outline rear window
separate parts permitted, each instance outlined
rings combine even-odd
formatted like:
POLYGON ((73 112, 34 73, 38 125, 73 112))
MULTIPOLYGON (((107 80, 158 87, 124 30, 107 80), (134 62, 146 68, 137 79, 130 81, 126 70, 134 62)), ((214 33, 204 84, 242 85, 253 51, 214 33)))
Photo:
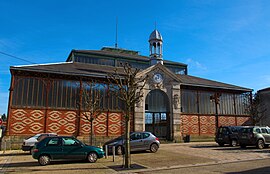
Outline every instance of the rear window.
POLYGON ((149 133, 143 133, 143 139, 147 138, 151 135, 149 133))

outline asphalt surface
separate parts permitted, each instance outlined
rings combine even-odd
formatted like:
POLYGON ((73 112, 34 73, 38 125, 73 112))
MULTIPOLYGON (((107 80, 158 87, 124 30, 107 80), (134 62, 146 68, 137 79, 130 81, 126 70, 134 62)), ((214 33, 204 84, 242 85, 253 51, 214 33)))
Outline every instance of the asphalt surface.
MULTIPOLYGON (((2 151, 0 153, 0 173, 55 173, 59 174, 63 173, 67 174, 68 173, 80 172, 81 174, 86 173, 162 173, 179 173, 180 170, 187 171, 201 173, 195 168, 203 168, 209 166, 217 166, 217 167, 240 163, 270 159, 270 148, 260 150, 253 147, 249 147, 245 149, 241 149, 240 147, 219 147, 215 142, 198 143, 189 143, 182 143, 162 144, 157 153, 141 152, 132 153, 131 158, 132 168, 128 170, 123 169, 123 156, 116 156, 114 163, 111 155, 106 159, 99 159, 96 163, 92 164, 82 161, 56 161, 51 163, 53 164, 46 166, 39 166, 38 162, 25 152, 19 150, 15 151, 6 151, 4 155, 2 151)), ((234 168, 229 167, 229 172, 234 172, 234 168)), ((221 170, 217 170, 216 173, 226 173, 221 170)), ((235 169, 235 171, 241 171, 241 169, 235 169)))

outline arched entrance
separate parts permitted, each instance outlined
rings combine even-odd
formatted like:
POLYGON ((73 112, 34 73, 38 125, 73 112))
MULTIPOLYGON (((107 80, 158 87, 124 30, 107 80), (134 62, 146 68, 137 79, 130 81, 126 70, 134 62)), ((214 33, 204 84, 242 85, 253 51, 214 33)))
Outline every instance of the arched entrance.
POLYGON ((165 92, 162 91, 158 89, 154 90, 152 90, 147 96, 145 102, 145 130, 151 132, 159 138, 164 139, 169 139, 170 137, 170 123, 169 110, 170 112, 169 105, 169 101, 168 97, 165 92))

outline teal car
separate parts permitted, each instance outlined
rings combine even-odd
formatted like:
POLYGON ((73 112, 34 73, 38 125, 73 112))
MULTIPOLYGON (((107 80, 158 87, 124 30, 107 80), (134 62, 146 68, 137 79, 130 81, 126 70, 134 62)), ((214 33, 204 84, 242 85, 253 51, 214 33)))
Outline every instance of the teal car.
POLYGON ((53 160, 83 160, 85 159, 91 163, 95 163, 98 159, 104 157, 104 152, 101 148, 93 146, 89 146, 83 143, 77 139, 73 137, 67 136, 56 136, 54 137, 47 137, 35 145, 33 151, 32 156, 33 158, 38 160, 39 164, 44 166, 49 164, 53 160))

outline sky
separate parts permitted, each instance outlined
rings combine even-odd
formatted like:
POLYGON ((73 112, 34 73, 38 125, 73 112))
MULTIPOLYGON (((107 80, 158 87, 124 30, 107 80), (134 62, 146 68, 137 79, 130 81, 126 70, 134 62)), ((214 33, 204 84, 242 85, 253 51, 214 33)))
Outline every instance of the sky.
POLYGON ((122 0, 27 0, 0 0, 0 104, 0 114, 7 114, 9 91, 11 77, 9 66, 65 62, 72 49, 99 50, 104 46, 114 47, 116 38, 116 17, 118 22, 118 47, 138 51, 145 56, 149 56, 149 49, 148 40, 151 33, 155 28, 160 32, 163 38, 163 59, 188 64, 188 74, 199 77, 248 88, 257 91, 270 86, 270 1, 266 0, 165 0, 138 0, 134 1, 122 0))

